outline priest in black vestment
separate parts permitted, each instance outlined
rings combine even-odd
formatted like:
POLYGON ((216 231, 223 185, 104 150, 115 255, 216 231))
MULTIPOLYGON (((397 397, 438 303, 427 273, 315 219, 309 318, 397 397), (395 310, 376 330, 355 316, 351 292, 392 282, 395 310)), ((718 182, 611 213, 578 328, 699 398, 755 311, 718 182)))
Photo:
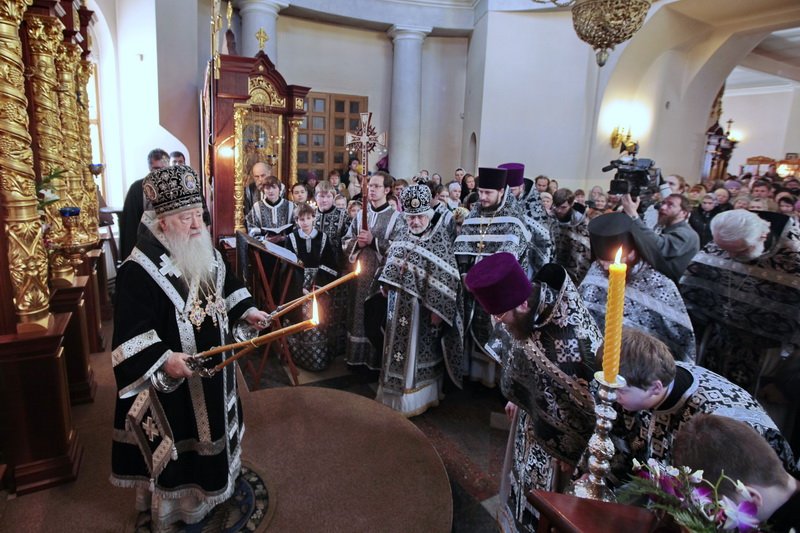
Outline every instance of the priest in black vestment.
MULTIPOLYGON (((201 521, 214 506, 230 498, 241 467, 242 410, 238 398, 235 365, 230 365, 211 378, 200 378, 186 365, 190 355, 227 343, 231 326, 238 320, 246 320, 251 326, 265 325, 269 315, 255 308, 249 293, 227 269, 219 252, 215 251, 202 217, 203 213, 198 176, 186 165, 157 170, 144 179, 143 191, 155 210, 145 212, 137 245, 118 273, 112 361, 118 391, 114 419, 111 483, 119 487, 136 488, 136 506, 139 511, 151 510, 153 526, 159 530, 182 521, 190 525, 201 521)), ((230 351, 208 359, 208 365, 218 364, 230 355, 230 351)))

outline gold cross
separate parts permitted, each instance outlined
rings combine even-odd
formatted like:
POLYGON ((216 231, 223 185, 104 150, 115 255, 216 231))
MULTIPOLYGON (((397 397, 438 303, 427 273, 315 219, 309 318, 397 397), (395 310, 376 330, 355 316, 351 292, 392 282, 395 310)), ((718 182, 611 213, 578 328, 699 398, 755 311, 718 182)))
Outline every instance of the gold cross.
POLYGON ((258 32, 255 35, 255 36, 259 42, 259 46, 260 50, 264 49, 265 42, 269 40, 269 36, 266 33, 263 28, 259 28, 258 32))

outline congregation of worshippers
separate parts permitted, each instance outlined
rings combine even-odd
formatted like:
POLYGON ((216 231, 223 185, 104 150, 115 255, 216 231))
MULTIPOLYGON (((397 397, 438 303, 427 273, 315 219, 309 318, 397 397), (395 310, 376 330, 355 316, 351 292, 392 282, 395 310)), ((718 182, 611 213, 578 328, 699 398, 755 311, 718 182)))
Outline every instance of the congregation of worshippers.
MULTIPOLYGON (((318 299, 326 322, 287 339, 293 363, 309 372, 323 372, 341 357, 351 372, 372 373, 378 380, 376 400, 410 418, 449 402, 448 392, 472 382, 502 391, 511 428, 499 520, 505 530, 534 531, 538 514, 525 497, 533 488, 559 492, 587 471, 587 444, 595 428, 596 372, 603 368, 610 267, 616 262, 626 264, 619 374, 625 381, 616 398, 617 417, 610 432, 616 446, 607 481, 615 486, 627 479, 635 462, 660 461, 713 470, 708 459, 686 451, 705 449, 723 463, 735 445, 691 426, 711 416, 745 426, 779 470, 778 485, 792 489, 759 519, 786 520, 786 508, 799 508, 796 453, 800 440, 797 417, 800 394, 800 182, 794 177, 782 178, 771 168, 764 175, 728 175, 726 180, 703 182, 663 172, 650 194, 611 194, 606 177, 585 190, 572 190, 522 164, 498 161, 495 167, 420 170, 415 176, 393 176, 388 168, 367 169, 358 159, 321 177, 310 172, 296 183, 283 184, 267 162, 253 163, 244 197, 246 234, 268 247, 284 247, 302 268, 292 273, 290 297, 300 297, 360 268, 359 276, 318 299)), ((287 316, 292 323, 310 318, 310 304, 287 316)), ((134 240, 132 223, 122 224, 122 242, 134 240)))

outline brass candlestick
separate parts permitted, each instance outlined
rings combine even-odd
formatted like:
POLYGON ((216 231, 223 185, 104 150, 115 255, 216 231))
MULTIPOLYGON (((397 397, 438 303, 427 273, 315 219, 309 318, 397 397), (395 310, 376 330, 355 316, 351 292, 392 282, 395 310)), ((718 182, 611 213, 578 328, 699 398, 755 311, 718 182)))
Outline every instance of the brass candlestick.
POLYGON ((588 446, 589 456, 588 460, 589 472, 588 476, 577 481, 570 488, 568 492, 573 495, 583 498, 609 502, 615 502, 616 498, 611 488, 606 485, 606 477, 610 469, 610 460, 614 456, 615 448, 609 434, 617 415, 613 405, 617 397, 617 389, 627 386, 625 379, 617 374, 614 384, 605 381, 602 370, 595 373, 595 379, 599 385, 595 410, 597 417, 595 431, 589 441, 588 446))

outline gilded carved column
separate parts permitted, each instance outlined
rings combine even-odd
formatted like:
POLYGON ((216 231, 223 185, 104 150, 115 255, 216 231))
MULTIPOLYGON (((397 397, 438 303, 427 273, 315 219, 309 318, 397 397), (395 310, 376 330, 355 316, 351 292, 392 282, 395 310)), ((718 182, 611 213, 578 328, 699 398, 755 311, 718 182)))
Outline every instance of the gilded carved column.
POLYGON ((33 169, 33 156, 28 128, 27 100, 24 90, 24 78, 19 29, 23 14, 33 0, 0 0, 0 197, 6 209, 4 228, 8 241, 9 267, 19 331, 34 331, 47 328, 49 320, 49 291, 47 283, 47 259, 42 232, 42 225, 37 211, 36 180, 33 169))
POLYGON ((58 97, 61 127, 61 133, 63 141, 64 173, 67 188, 66 197, 69 204, 81 208, 78 226, 73 234, 81 244, 92 241, 86 230, 86 196, 83 184, 81 152, 77 105, 75 75, 77 71, 82 50, 78 44, 66 42, 60 42, 55 60, 58 79, 58 97))
POLYGON ((93 162, 89 120, 87 85, 92 73, 93 63, 84 59, 79 62, 76 74, 78 100, 77 101, 78 123, 80 142, 80 154, 81 160, 80 167, 83 181, 84 199, 84 207, 86 209, 85 228, 91 242, 98 241, 99 207, 97 189, 93 174, 89 171, 89 165, 93 162))
MULTIPOLYGON (((57 18, 26 13, 25 18, 30 54, 30 60, 27 74, 32 85, 32 104, 35 131, 38 139, 38 152, 42 175, 48 175, 65 168, 61 135, 61 125, 56 94, 57 80, 54 57, 62 37, 63 25, 57 18)), ((59 209, 68 205, 66 194, 67 187, 63 178, 53 181, 53 189, 60 199, 45 208, 45 217, 49 225, 48 237, 53 245, 64 240, 65 232, 59 209)), ((50 279, 56 284, 62 282, 71 283, 74 278, 74 269, 65 256, 56 250, 50 256, 50 279)))
POLYGON ((289 186, 298 180, 298 130, 302 122, 302 118, 292 118, 288 119, 290 130, 290 143, 289 178, 289 186))

